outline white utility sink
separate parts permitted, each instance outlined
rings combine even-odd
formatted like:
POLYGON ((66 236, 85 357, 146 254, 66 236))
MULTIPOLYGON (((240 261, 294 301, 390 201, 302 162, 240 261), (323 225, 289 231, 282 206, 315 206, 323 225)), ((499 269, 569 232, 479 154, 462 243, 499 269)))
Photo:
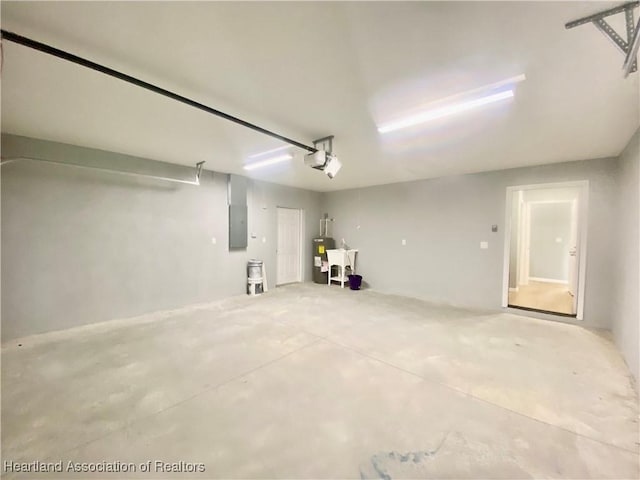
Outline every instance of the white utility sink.
POLYGON ((350 266, 353 274, 355 273, 356 255, 358 251, 357 249, 346 249, 343 248, 339 249, 331 249, 327 250, 327 256, 329 268, 328 281, 328 285, 330 285, 332 281, 337 281, 341 283, 341 287, 344 288, 344 283, 348 280, 346 274, 346 267, 350 266), (332 267, 336 265, 338 271, 336 275, 332 276, 332 267))

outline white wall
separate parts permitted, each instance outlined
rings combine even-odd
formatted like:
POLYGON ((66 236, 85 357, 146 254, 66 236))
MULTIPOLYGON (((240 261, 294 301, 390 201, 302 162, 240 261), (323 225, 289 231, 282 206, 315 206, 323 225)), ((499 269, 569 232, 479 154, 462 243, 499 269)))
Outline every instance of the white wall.
POLYGON ((639 280, 640 260, 639 252, 640 246, 639 226, 640 204, 639 186, 640 182, 640 128, 632 138, 618 160, 619 167, 618 178, 619 197, 616 202, 617 218, 615 238, 611 245, 611 250, 615 252, 615 286, 612 306, 613 332, 615 340, 623 354, 630 369, 638 381, 640 373, 640 312, 639 308, 640 286, 639 280))
MULTIPOLYGON (((228 230, 227 175, 204 171, 200 186, 184 185, 58 165, 24 161, 4 165, 1 170, 2 230, 2 341, 22 336, 199 303, 244 293, 246 286, 246 262, 251 258, 264 259, 270 285, 275 285, 276 263, 276 206, 304 208, 306 216, 305 245, 309 245, 317 230, 321 194, 250 180, 248 194, 248 230, 256 233, 256 239, 249 238, 247 250, 228 251, 228 230)), ((145 171, 172 176, 194 174, 190 170, 149 160, 96 150, 8 135, 2 135, 2 156, 22 155, 145 171)), ((312 262, 310 247, 304 250, 306 267, 312 262)), ((311 280, 311 268, 305 268, 305 279, 311 280)))
POLYGON ((611 244, 615 240, 616 184, 617 159, 599 159, 426 180, 326 193, 324 197, 322 210, 334 218, 334 238, 344 238, 349 245, 359 249, 358 271, 373 289, 458 305, 495 309, 501 308, 506 187, 511 186, 582 180, 589 180, 588 247, 584 319, 582 324, 594 327, 610 328, 614 270, 611 244), (479 246, 481 241, 489 241, 489 248, 483 251, 479 246), (500 226, 497 234, 491 231, 492 223, 500 226), (401 246, 401 239, 406 239, 407 245, 401 246))

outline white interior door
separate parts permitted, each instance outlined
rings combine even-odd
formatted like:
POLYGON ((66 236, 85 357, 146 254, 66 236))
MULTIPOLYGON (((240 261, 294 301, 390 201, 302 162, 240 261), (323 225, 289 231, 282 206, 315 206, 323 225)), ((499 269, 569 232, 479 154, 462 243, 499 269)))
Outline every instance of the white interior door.
POLYGON ((576 313, 577 303, 578 266, 578 200, 573 200, 571 207, 571 223, 569 244, 569 266, 568 271, 569 287, 569 292, 573 298, 573 312, 576 313))
POLYGON ((298 209, 285 208, 277 207, 277 214, 278 235, 277 240, 277 279, 276 284, 279 285, 301 281, 301 232, 301 211, 298 209))

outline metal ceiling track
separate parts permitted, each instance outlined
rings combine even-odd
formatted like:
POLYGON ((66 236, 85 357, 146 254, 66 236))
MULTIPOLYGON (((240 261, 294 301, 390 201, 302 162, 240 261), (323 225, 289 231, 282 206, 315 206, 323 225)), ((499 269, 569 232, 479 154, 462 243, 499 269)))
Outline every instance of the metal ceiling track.
POLYGON ((0 162, 0 167, 12 162, 23 161, 33 161, 49 163, 66 166, 87 169, 97 170, 116 174, 140 177, 185 184, 199 186, 202 169, 202 165, 206 162, 203 161, 196 164, 195 171, 195 176, 194 180, 188 180, 169 177, 146 174, 131 171, 119 170, 95 166, 83 164, 33 157, 19 156, 20 157, 2 158, 0 162))
POLYGON ((198 109, 266 135, 315 154, 317 149, 263 128, 178 94, 142 80, 84 58, 35 40, 1 29, 2 39, 48 54, 118 79, 145 89, 198 109))
POLYGON ((631 73, 637 71, 637 56, 640 43, 640 19, 635 25, 634 16, 634 8, 638 7, 640 1, 632 1, 604 11, 602 12, 578 19, 565 24, 565 29, 570 29, 584 24, 591 23, 601 32, 614 43, 614 44, 625 56, 625 60, 623 66, 623 71, 625 79, 631 73), (625 14, 626 40, 621 37, 607 22, 604 18, 618 14, 625 14))

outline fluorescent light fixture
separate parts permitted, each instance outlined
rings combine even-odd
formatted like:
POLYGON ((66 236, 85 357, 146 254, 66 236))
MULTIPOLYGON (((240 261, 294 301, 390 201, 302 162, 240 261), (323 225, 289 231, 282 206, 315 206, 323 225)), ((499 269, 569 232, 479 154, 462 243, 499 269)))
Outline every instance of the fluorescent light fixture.
POLYGON ((510 86, 514 86, 518 83, 526 80, 525 74, 521 74, 516 76, 505 79, 488 85, 483 86, 465 93, 493 90, 506 85, 510 86))
POLYGON ((284 150, 292 147, 290 146, 292 145, 284 145, 284 146, 258 153, 248 156, 249 159, 254 158, 260 157, 268 154, 273 153, 284 150))
POLYGON ((290 154, 280 155, 275 157, 267 158, 267 159, 248 164, 243 167, 246 170, 251 170, 271 165, 275 164, 292 159, 294 157, 290 154))
POLYGON ((426 111, 422 113, 397 121, 386 124, 377 128, 380 133, 386 133, 427 122, 433 120, 473 109, 485 105, 513 97, 514 93, 512 89, 486 96, 476 99, 426 111))

